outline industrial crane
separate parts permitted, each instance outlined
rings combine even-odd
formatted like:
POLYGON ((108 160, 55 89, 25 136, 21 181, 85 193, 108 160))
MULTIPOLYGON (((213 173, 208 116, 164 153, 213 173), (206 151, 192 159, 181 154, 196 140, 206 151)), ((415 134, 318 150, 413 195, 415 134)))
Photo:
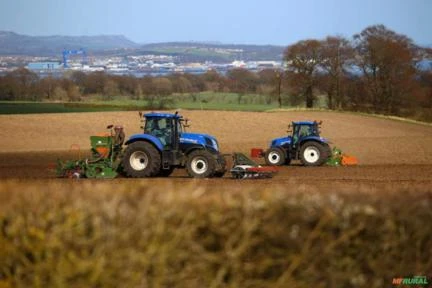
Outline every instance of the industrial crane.
POLYGON ((82 55, 82 62, 85 63, 87 62, 87 56, 86 51, 82 48, 78 50, 63 50, 63 60, 64 68, 69 68, 68 61, 69 56, 72 55, 82 55))

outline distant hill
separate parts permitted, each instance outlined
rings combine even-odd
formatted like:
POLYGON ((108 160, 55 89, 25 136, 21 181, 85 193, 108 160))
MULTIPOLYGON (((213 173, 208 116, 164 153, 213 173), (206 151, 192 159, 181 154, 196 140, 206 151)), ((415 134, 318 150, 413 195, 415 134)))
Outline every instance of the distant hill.
POLYGON ((64 49, 78 49, 83 48, 92 52, 93 55, 122 56, 154 54, 159 55, 167 55, 174 56, 180 62, 199 62, 212 61, 216 63, 226 63, 227 61, 240 60, 248 61, 271 60, 280 61, 285 47, 270 45, 223 44, 216 42, 173 42, 146 44, 138 44, 121 35, 79 36, 28 36, 6 31, 0 31, 0 55, 19 55, 38 56, 59 57, 64 49))
POLYGON ((122 35, 79 36, 32 36, 22 35, 12 32, 4 31, 0 31, 0 55, 19 55, 42 56, 53 56, 61 54, 63 49, 75 49, 84 48, 92 51, 135 48, 140 46, 122 35))
POLYGON ((285 47, 281 46, 267 45, 226 44, 212 43, 184 42, 167 42, 165 43, 157 43, 144 45, 134 51, 137 54, 158 54, 176 56, 182 62, 202 62, 207 61, 220 62, 224 62, 236 60, 252 61, 267 60, 281 61, 285 47))

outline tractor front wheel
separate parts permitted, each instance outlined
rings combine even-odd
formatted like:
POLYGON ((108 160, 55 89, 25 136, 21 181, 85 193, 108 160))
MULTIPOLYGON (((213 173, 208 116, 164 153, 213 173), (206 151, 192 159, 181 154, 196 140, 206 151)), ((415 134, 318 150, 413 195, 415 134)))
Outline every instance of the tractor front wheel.
POLYGON ((312 142, 310 141, 305 143, 301 146, 300 155, 300 159, 303 165, 308 166, 319 166, 323 164, 328 158, 331 155, 328 155, 328 150, 323 144, 316 142, 312 142))
POLYGON ((267 150, 265 154, 265 161, 267 165, 274 166, 280 166, 286 163, 286 159, 285 154, 282 149, 278 148, 271 148, 267 150))
POLYGON ((213 155, 209 152, 205 150, 195 150, 188 155, 186 166, 187 173, 192 177, 197 178, 204 178, 213 177, 215 173, 216 161, 213 155))
POLYGON ((122 160, 122 165, 124 172, 128 177, 137 178, 149 177, 156 176, 160 171, 161 162, 161 158, 159 153, 155 147, 149 143, 143 142, 138 141, 133 143, 128 146, 125 152, 124 156, 122 160))

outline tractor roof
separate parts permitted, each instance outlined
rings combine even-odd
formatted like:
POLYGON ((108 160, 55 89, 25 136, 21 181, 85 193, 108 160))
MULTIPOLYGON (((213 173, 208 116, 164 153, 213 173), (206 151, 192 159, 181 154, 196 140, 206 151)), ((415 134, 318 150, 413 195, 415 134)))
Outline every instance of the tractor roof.
POLYGON ((315 122, 316 124, 316 121, 293 121, 293 124, 298 125, 314 125, 315 122))
POLYGON ((178 118, 176 119, 183 117, 177 114, 167 113, 161 113, 153 112, 151 113, 144 114, 144 117, 147 118, 178 118))

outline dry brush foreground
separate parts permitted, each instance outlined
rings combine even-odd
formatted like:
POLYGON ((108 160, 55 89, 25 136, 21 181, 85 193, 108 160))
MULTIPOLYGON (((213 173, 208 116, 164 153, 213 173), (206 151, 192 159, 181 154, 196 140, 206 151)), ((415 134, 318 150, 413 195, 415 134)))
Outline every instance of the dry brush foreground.
POLYGON ((430 253, 432 246, 432 193, 426 189, 403 188, 377 191, 372 186, 360 185, 354 191, 352 186, 334 185, 324 189, 306 185, 296 187, 276 186, 265 189, 242 189, 240 185, 228 190, 191 181, 179 188, 175 182, 155 180, 150 183, 139 181, 50 181, 6 180, 0 184, 0 287, 382 287, 389 286, 393 277, 416 275, 430 275, 432 264, 430 253))
POLYGON ((361 165, 357 167, 326 167, 308 168, 297 166, 284 167, 274 179, 237 181, 226 178, 220 179, 196 180, 184 177, 184 171, 177 171, 168 179, 120 179, 101 181, 89 180, 73 181, 56 179, 47 166, 58 157, 66 159, 71 155, 63 152, 74 142, 85 150, 89 148, 88 136, 102 131, 107 123, 123 124, 128 135, 139 132, 139 120, 136 112, 121 112, 43 115, 0 116, 0 275, 0 287, 383 287, 390 286, 393 277, 424 275, 431 277, 432 224, 432 127, 349 114, 322 112, 283 112, 267 113, 200 111, 183 111, 184 115, 192 120, 192 131, 212 133, 219 139, 223 152, 241 151, 246 152, 252 147, 266 147, 270 139, 284 135, 290 120, 323 119, 323 135, 345 151, 358 157, 361 165))

